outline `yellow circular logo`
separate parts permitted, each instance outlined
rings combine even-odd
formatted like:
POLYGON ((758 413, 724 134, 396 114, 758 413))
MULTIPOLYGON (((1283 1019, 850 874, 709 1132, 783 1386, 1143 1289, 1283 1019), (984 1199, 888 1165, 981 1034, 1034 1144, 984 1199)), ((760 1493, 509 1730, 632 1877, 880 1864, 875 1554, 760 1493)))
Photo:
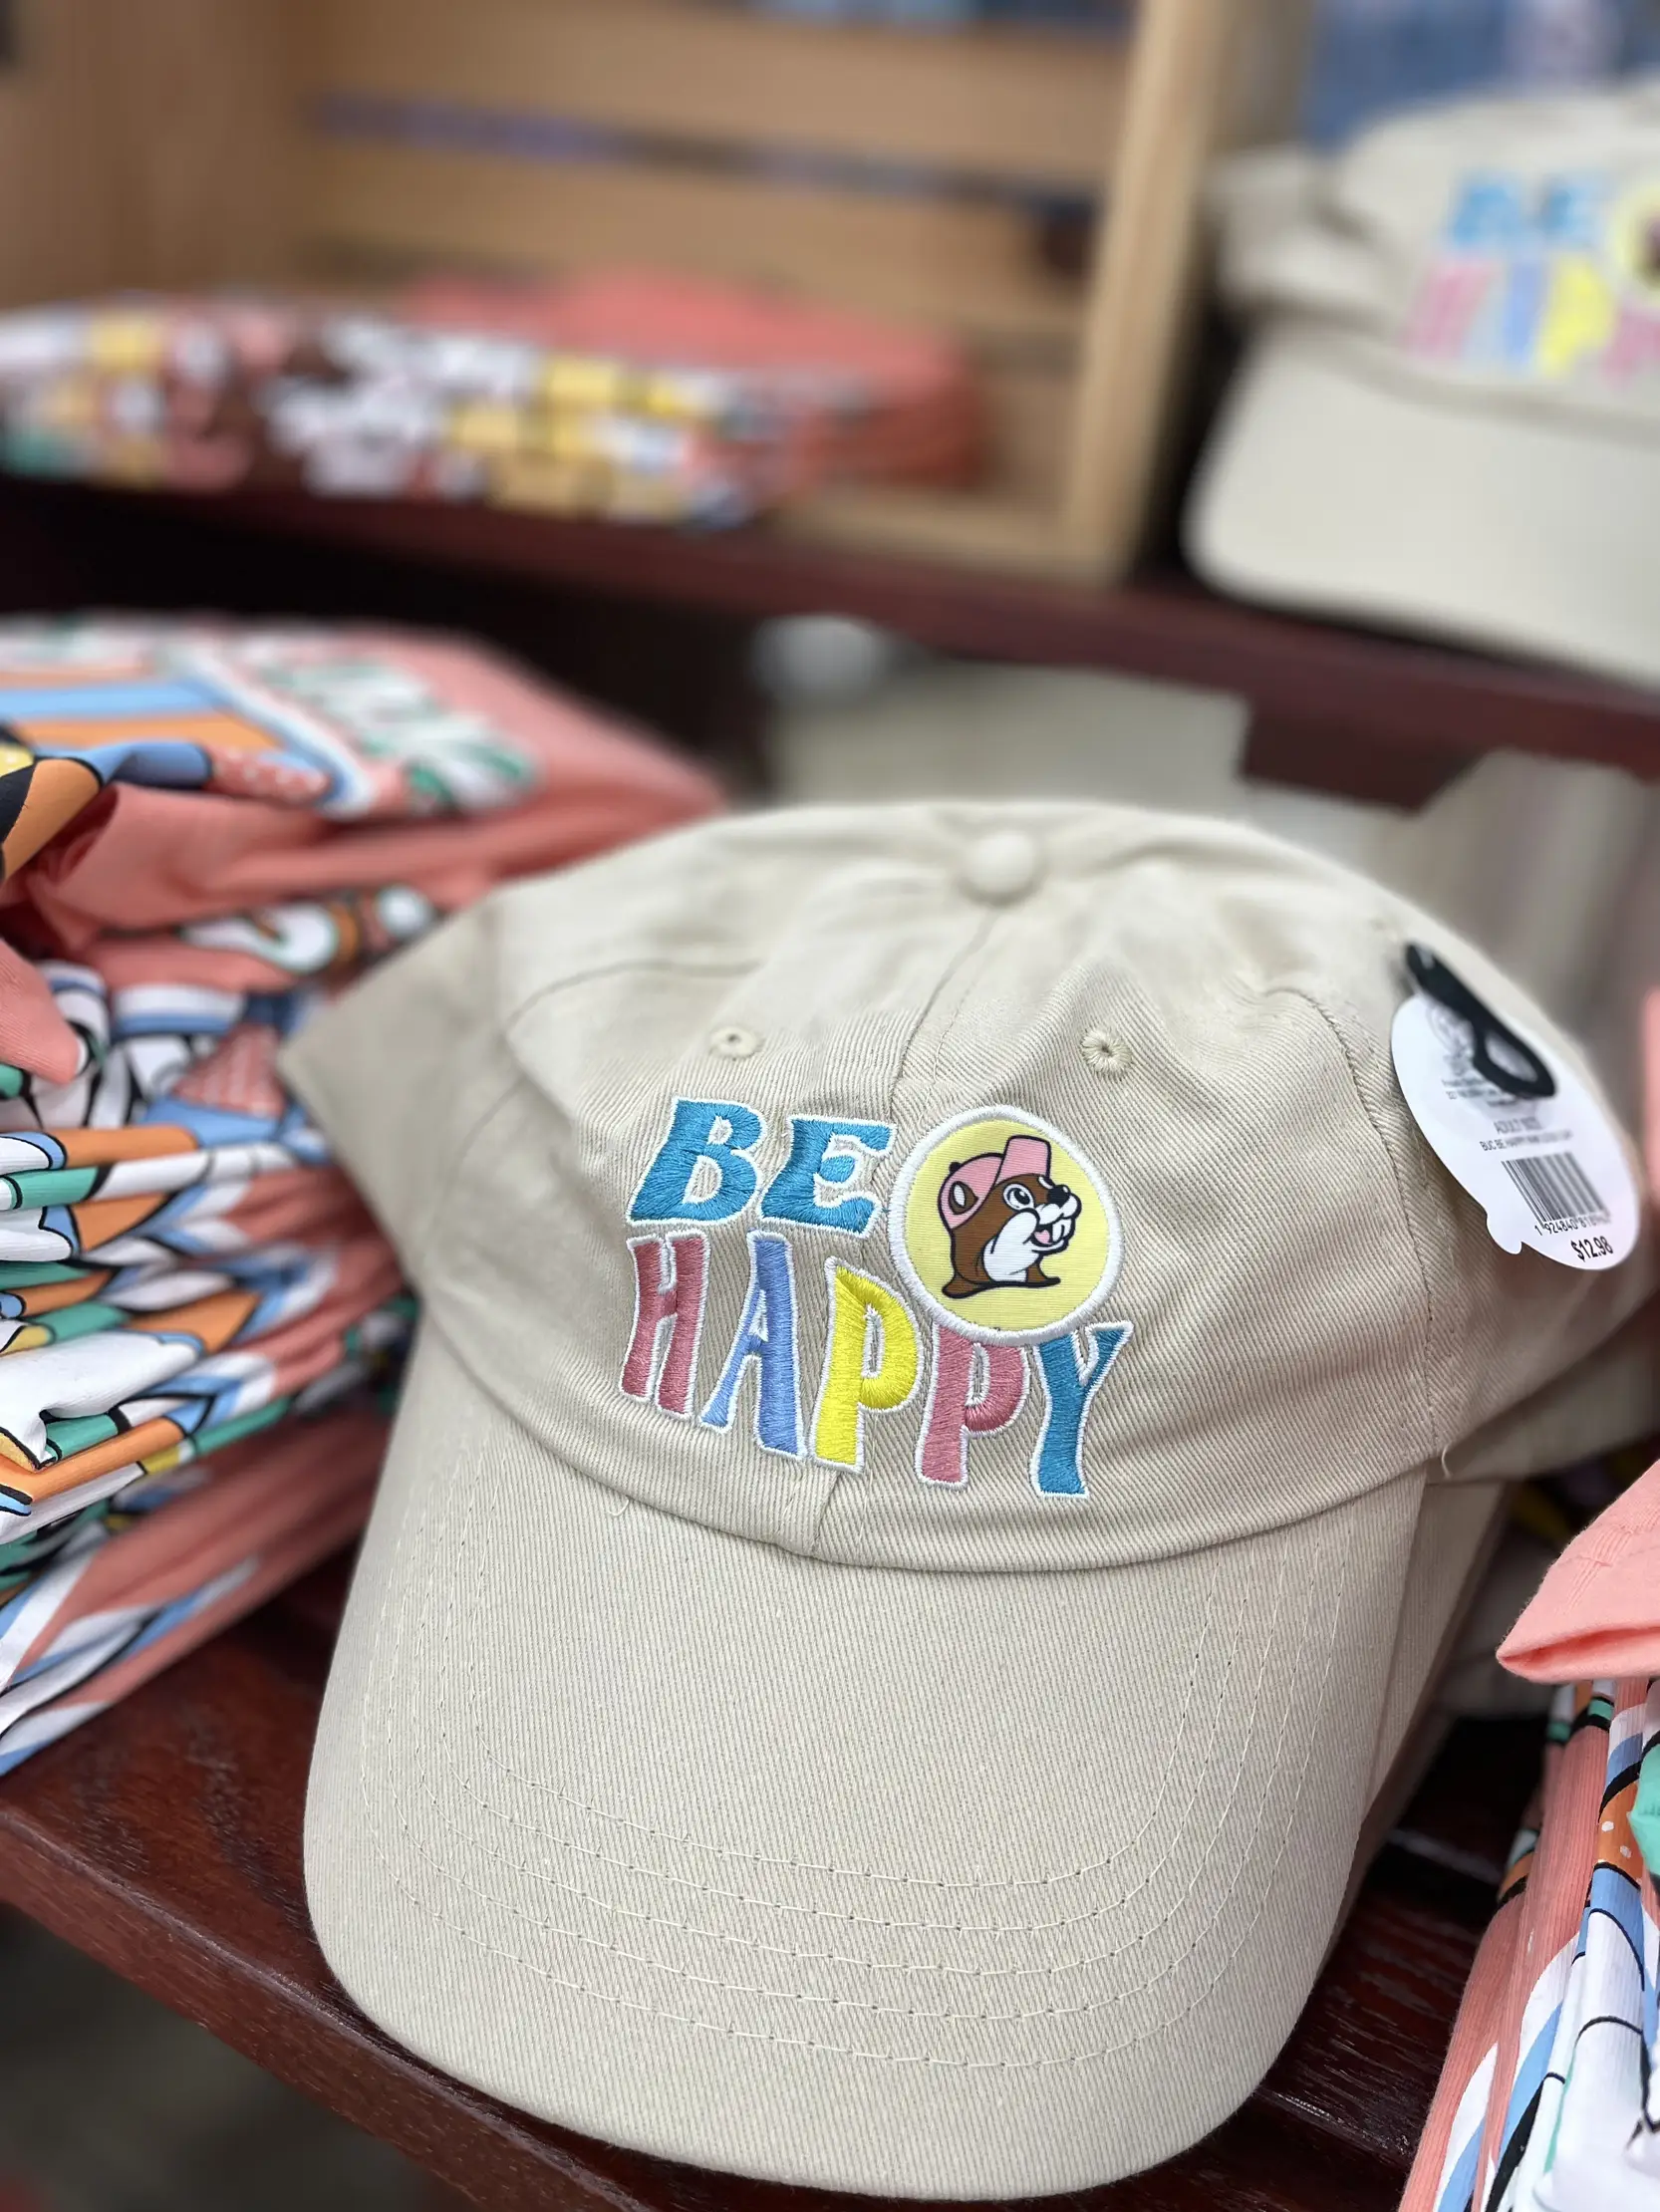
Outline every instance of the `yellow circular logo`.
POLYGON ((934 1314, 961 1333, 995 1340, 1033 1343, 1066 1333, 1100 1302, 1115 1281, 1121 1260, 1121 1233, 1108 1193, 1099 1175, 1055 1128, 1011 1108, 973 1111, 935 1131, 912 1153, 901 1172, 890 1210, 890 1236, 896 1264, 913 1291, 934 1314))
POLYGON ((1651 299, 1660 298, 1660 179, 1651 177, 1634 184, 1615 206, 1610 219, 1609 242, 1613 260, 1628 285, 1651 299))

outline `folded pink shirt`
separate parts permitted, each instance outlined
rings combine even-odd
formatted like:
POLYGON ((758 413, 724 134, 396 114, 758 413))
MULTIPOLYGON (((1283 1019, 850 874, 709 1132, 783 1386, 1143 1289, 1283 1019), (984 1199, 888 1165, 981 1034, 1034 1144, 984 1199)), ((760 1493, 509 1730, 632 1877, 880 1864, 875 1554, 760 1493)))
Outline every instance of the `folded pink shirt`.
POLYGON ((1562 1684, 1589 1678, 1660 1675, 1660 1469, 1657 1465, 1610 1505, 1556 1561, 1500 1650, 1499 1659, 1509 1670, 1533 1681, 1562 1684))
MULTIPOLYGON (((1660 1676, 1660 1468, 1658 1464, 1613 1502, 1563 1552, 1500 1649, 1498 1657, 1509 1670, 1530 1680, 1561 1685, 1588 1678, 1660 1676)), ((1651 1185, 1660 1195, 1660 991, 1650 995, 1645 1010, 1647 1085, 1646 1138, 1651 1185)))

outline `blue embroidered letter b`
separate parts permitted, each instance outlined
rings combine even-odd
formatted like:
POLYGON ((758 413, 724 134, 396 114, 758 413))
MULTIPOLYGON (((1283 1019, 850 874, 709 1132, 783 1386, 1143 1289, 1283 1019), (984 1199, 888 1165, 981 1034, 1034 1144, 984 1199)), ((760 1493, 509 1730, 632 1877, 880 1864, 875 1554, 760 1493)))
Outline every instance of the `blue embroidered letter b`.
POLYGON ((757 1189, 757 1172, 748 1155, 764 1134, 760 1116, 739 1103, 677 1099, 671 1130, 636 1193, 628 1217, 635 1222, 719 1222, 739 1214, 757 1189), (693 1198, 700 1163, 707 1162, 714 1171, 714 1187, 693 1198))

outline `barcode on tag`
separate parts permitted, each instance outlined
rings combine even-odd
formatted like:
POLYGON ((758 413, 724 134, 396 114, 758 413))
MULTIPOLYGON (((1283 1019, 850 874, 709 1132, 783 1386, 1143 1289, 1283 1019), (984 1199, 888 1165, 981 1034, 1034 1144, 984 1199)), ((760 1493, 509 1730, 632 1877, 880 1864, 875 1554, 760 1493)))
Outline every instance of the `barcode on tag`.
POLYGON ((1608 1208, 1572 1153, 1564 1152, 1504 1160, 1501 1164, 1543 1228, 1608 1220, 1608 1208))

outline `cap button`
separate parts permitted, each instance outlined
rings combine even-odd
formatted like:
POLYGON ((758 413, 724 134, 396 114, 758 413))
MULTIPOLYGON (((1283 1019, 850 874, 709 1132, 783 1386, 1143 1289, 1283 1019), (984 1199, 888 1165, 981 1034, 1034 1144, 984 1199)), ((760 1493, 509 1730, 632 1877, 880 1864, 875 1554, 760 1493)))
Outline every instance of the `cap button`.
POLYGON ((959 885, 969 897, 988 904, 1009 904, 1031 892, 1043 873, 1043 856, 1035 838, 1020 829, 1007 829, 987 832, 968 845, 960 858, 959 885))

